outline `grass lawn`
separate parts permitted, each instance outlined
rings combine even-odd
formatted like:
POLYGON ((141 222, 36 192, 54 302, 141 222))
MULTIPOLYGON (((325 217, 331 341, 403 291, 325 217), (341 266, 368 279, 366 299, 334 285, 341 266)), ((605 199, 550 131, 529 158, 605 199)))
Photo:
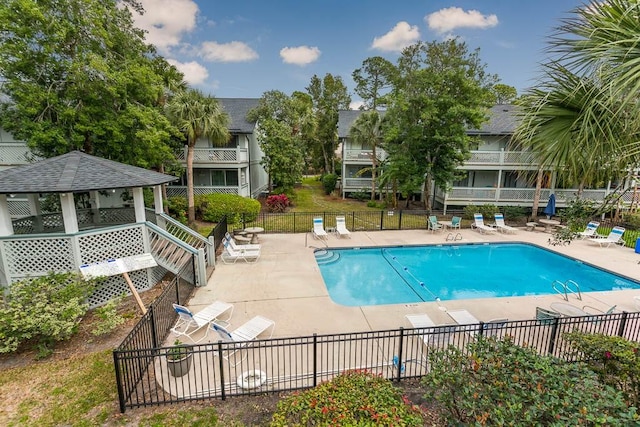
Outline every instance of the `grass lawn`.
POLYGON ((312 212, 335 211, 352 211, 375 210, 381 210, 378 207, 368 208, 366 201, 360 201, 353 199, 344 199, 339 195, 325 195, 323 186, 316 175, 303 178, 301 186, 295 189, 295 196, 294 205, 291 212, 312 212))

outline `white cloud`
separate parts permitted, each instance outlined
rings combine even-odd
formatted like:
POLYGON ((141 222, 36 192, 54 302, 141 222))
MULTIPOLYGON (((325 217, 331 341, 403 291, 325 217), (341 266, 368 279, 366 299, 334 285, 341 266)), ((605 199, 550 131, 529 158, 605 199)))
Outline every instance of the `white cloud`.
POLYGON ((318 59, 322 52, 316 47, 302 46, 296 47, 285 47, 280 50, 280 56, 283 60, 284 63, 293 64, 302 66, 314 62, 318 59))
POLYGON ((352 110, 359 110, 364 104, 365 103, 361 100, 355 100, 357 101, 352 101, 349 106, 349 109, 352 110))
POLYGON ((372 45, 372 48, 384 51, 400 51, 406 47, 411 45, 420 39, 420 34, 417 26, 410 26, 406 21, 401 21, 396 24, 394 28, 383 36, 374 38, 372 45))
POLYGON ((208 70, 202 65, 195 61, 183 63, 173 59, 167 59, 168 63, 175 66, 178 70, 184 74, 184 80, 191 84, 196 85, 203 84, 209 75, 208 70))
POLYGON ((227 43, 221 44, 214 41, 209 41, 207 42, 203 42, 201 46, 200 55, 207 60, 217 62, 247 62, 257 59, 259 56, 256 51, 243 42, 235 41, 227 43))
POLYGON ((495 14, 485 15, 476 10, 465 11, 458 7, 450 7, 438 11, 425 16, 425 20, 429 28, 439 33, 445 33, 458 28, 471 28, 484 29, 494 27, 498 24, 498 19, 495 14))
POLYGON ((171 47, 179 44, 184 34, 194 30, 196 23, 196 16, 199 10, 197 4, 192 0, 139 0, 144 9, 144 14, 140 15, 138 12, 132 11, 133 18, 135 25, 139 28, 147 31, 145 38, 147 42, 154 45, 162 52, 167 52, 171 47))

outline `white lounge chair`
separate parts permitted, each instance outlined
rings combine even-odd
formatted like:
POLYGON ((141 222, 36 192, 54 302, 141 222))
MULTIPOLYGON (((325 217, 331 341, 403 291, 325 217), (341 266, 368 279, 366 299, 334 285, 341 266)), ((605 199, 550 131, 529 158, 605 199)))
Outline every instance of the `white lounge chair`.
POLYGON ((504 327, 508 321, 508 318, 498 318, 494 319, 490 319, 489 321, 483 323, 483 336, 488 337, 495 336, 499 334, 499 333, 504 327))
POLYGON ((494 216, 496 228, 500 231, 506 233, 514 233, 518 230, 516 228, 506 225, 504 219, 504 215, 501 213, 495 213, 494 216))
MULTIPOLYGON (((472 336, 477 334, 479 330, 478 326, 481 322, 475 316, 465 309, 458 310, 451 310, 447 312, 458 325, 472 325, 466 327, 465 330, 472 336)), ((482 328, 483 336, 493 336, 498 334, 499 330, 503 328, 508 319, 504 318, 496 318, 482 324, 482 328)))
POLYGON ((421 338, 426 346, 437 347, 448 343, 452 332, 455 332, 455 325, 436 325, 427 314, 407 314, 406 318, 413 328, 418 329, 426 329, 425 334, 421 335, 421 338))
MULTIPOLYGON (((599 222, 594 221, 590 221, 587 225, 584 231, 576 233, 582 239, 584 239, 590 237, 600 237, 597 233, 597 229, 599 225, 599 222)), ((600 236, 603 237, 605 236, 600 236)))
POLYGON ((178 336, 185 336, 195 343, 198 343, 207 337, 209 328, 207 328, 204 336, 196 341, 192 335, 197 332, 203 327, 208 325, 215 320, 228 322, 232 315, 233 311, 233 305, 220 301, 216 301, 196 313, 194 313, 186 307, 176 304, 172 304, 179 317, 176 325, 170 330, 178 336), (224 318, 220 317, 225 314, 224 318))
POLYGON ((624 244, 622 237, 625 231, 625 228, 616 226, 611 231, 605 238, 590 238, 586 240, 591 243, 597 244, 602 247, 608 247, 612 244, 624 244))
POLYGON ((234 249, 229 241, 226 241, 223 243, 224 249, 221 255, 222 261, 226 264, 233 264, 237 261, 241 259, 248 263, 253 263, 257 261, 260 256, 260 249, 250 249, 252 250, 243 249, 242 246, 238 246, 238 249, 234 249))
POLYGON ((484 223, 482 214, 478 213, 474 214, 474 222, 471 226, 472 230, 474 228, 477 230, 482 234, 488 234, 495 233, 496 229, 492 227, 485 225, 484 223))
POLYGON ((346 237, 350 237, 350 231, 347 229, 346 224, 346 220, 344 216, 337 216, 336 219, 336 232, 339 238, 340 237, 344 236, 346 237))
POLYGON ((258 251, 259 252, 261 248, 261 244, 238 244, 230 233, 226 232, 228 233, 225 233, 225 240, 228 241, 231 247, 236 250, 254 251, 258 251))
MULTIPOLYGON (((222 356, 227 360, 234 354, 242 349, 248 341, 256 340, 259 336, 264 334, 270 330, 269 336, 263 339, 267 339, 272 338, 275 326, 275 322, 262 316, 256 316, 232 331, 228 331, 224 326, 215 323, 211 323, 211 328, 215 330, 219 335, 222 341, 228 342, 239 343, 235 348, 235 349, 222 356)), ((240 363, 245 358, 242 358, 234 363, 234 366, 240 363)))
POLYGON ((313 234, 315 238, 326 240, 328 235, 324 228, 323 223, 323 219, 320 217, 318 217, 313 219, 313 234))

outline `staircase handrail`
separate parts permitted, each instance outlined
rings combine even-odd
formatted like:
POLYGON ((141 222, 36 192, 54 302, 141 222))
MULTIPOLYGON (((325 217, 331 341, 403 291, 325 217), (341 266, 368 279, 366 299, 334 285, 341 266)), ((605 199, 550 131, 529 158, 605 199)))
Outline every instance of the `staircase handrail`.
MULTIPOLYGON (((202 245, 201 247, 208 245, 212 245, 212 243, 206 238, 195 231, 176 220, 170 216, 164 213, 156 214, 163 219, 168 223, 177 228, 182 232, 186 233, 192 237, 202 245)), ((168 233, 172 233, 168 230, 167 231, 168 233)))

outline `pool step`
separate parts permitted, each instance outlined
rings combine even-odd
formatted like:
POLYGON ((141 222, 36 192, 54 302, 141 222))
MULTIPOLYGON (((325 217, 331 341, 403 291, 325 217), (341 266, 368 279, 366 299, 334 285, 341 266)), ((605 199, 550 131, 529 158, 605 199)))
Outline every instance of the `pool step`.
POLYGON ((315 257, 318 265, 326 265, 331 264, 337 262, 340 258, 340 254, 336 252, 329 250, 321 250, 315 252, 315 257))

